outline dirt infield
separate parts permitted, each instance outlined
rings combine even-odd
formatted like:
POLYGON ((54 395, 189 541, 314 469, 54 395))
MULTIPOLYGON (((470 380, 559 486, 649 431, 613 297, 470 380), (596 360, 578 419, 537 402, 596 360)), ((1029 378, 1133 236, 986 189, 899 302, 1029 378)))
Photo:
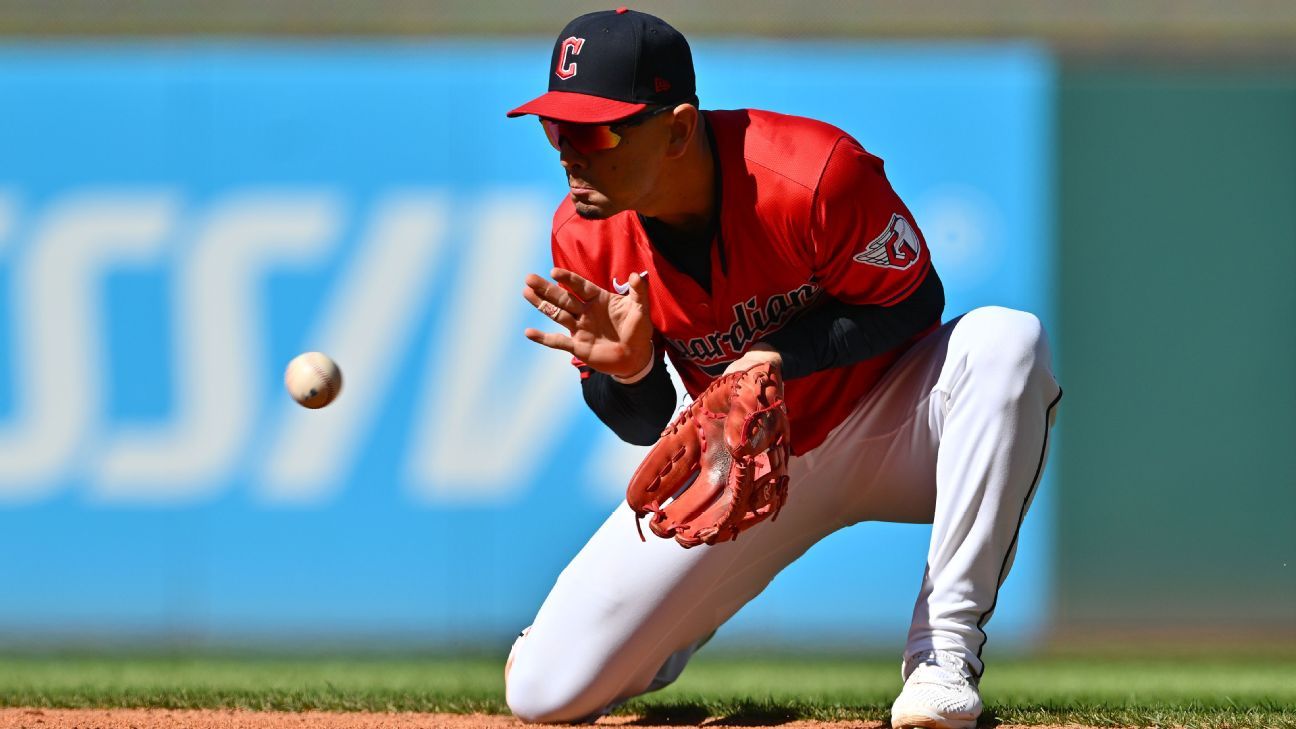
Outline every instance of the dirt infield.
MULTIPOLYGON (((478 714, 356 713, 306 712, 298 713, 226 710, 102 709, 54 709, 0 708, 0 729, 298 729, 306 726, 312 729, 427 729, 445 727, 449 729, 499 729, 527 726, 512 717, 478 714)), ((769 724, 785 729, 886 729, 888 724, 875 722, 830 722, 795 721, 769 724)), ((655 725, 641 723, 634 717, 611 717, 600 720, 595 726, 630 727, 637 729, 658 729, 655 725)), ((718 727, 733 726, 717 719, 689 725, 673 724, 668 727, 691 726, 718 727)), ((1077 725, 1034 726, 1029 729, 1090 729, 1077 725)), ((1011 725, 998 725, 997 729, 1027 729, 1011 725)))

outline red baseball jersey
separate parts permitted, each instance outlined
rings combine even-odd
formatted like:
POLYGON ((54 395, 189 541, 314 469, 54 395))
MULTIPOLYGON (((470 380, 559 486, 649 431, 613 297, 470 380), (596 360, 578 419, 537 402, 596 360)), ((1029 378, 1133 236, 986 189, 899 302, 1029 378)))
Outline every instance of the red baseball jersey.
MULTIPOLYGON (((568 196, 555 213, 552 240, 554 262, 607 289, 622 288, 632 272, 647 272, 657 347, 669 356, 689 393, 695 397, 756 341, 795 322, 797 314, 820 304, 826 295, 849 303, 888 306, 904 299, 922 282, 931 267, 930 255, 917 225, 884 176, 883 163, 842 130, 820 121, 756 110, 704 111, 712 132, 721 177, 718 234, 711 251, 711 289, 709 293, 654 250, 636 214, 630 210, 600 221, 579 218, 568 196)), ((822 371, 785 383, 793 452, 800 455, 816 447, 847 417, 910 343, 853 365, 822 371)))

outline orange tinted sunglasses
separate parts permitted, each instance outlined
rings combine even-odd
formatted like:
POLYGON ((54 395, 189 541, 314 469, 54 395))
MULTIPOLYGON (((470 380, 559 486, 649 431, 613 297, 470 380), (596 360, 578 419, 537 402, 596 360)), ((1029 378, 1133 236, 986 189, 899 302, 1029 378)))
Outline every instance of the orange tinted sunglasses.
POLYGON ((625 120, 609 124, 584 124, 551 120, 540 117, 540 122, 551 145, 557 150, 561 151, 561 145, 564 140, 578 153, 585 154, 612 149, 620 144, 622 137, 616 130, 639 125, 651 118, 676 107, 672 106, 664 106, 648 111, 642 112, 625 120))

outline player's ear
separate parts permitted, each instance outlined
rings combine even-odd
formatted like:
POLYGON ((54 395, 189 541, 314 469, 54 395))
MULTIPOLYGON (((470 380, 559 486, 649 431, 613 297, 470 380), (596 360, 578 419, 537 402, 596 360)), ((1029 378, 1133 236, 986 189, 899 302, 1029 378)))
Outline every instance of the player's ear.
POLYGON ((670 133, 666 154, 667 158, 678 158, 684 155, 695 135, 699 133, 700 113, 695 105, 689 104, 681 104, 674 109, 670 117, 670 133))

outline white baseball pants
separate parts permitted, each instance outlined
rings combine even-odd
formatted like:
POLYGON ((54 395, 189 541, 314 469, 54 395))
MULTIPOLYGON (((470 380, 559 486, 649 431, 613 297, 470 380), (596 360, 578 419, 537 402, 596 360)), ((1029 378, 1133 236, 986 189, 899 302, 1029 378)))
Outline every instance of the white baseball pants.
POLYGON ((507 703, 518 718, 535 722, 568 722, 589 718, 628 698, 665 686, 676 678, 700 643, 812 545, 838 529, 866 520, 933 524, 926 570, 913 614, 905 656, 932 648, 960 653, 979 674, 985 626, 994 610, 997 593, 1014 559, 1018 532, 1043 470, 1051 424, 1061 391, 1051 373, 1049 349, 1040 322, 1028 313, 992 307, 974 310, 926 337, 904 355, 857 409, 819 447, 790 461, 790 496, 779 517, 743 533, 736 541, 684 550, 675 542, 650 535, 641 543, 627 505, 618 507, 559 577, 528 631, 514 643, 507 670, 507 703))

